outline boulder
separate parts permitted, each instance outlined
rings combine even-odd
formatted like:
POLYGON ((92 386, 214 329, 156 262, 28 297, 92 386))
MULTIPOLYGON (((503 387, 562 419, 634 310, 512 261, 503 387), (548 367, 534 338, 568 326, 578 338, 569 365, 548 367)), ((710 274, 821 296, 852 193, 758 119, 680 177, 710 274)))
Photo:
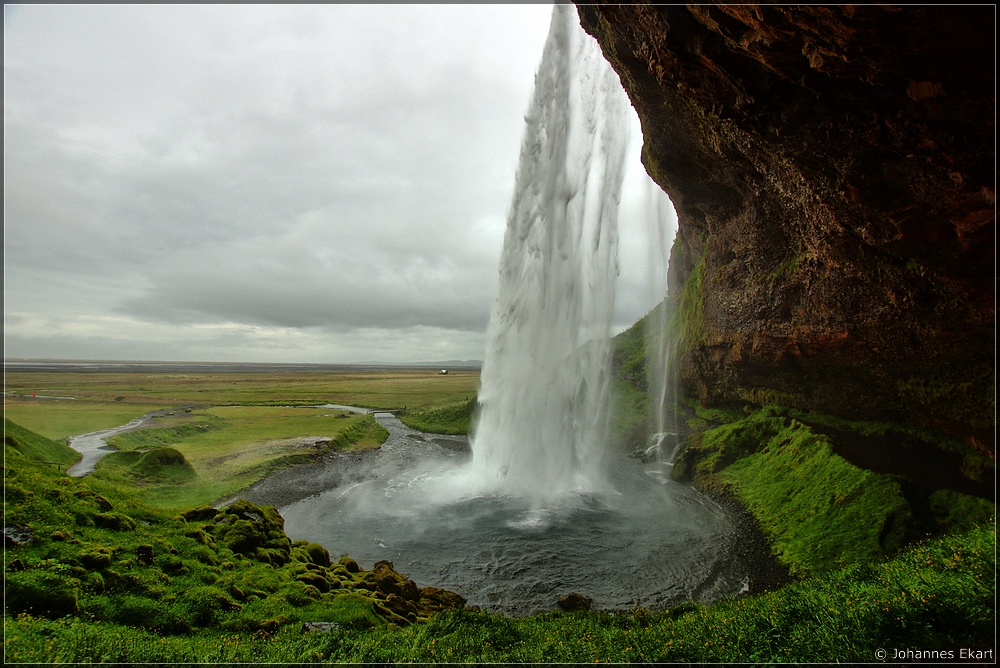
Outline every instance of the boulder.
POLYGON ((585 610, 590 610, 593 600, 580 594, 574 592, 563 596, 558 599, 557 604, 561 609, 567 612, 571 612, 585 610))

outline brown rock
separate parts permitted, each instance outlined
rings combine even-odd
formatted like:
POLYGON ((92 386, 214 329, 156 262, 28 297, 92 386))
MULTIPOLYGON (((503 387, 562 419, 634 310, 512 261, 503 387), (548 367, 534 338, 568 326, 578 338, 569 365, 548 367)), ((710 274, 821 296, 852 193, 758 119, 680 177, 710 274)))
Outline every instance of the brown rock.
POLYGON ((972 443, 994 443, 995 256, 995 11, 991 6, 848 6, 591 4, 578 7, 583 27, 594 36, 619 76, 639 116, 644 133, 643 161, 651 177, 671 196, 680 222, 668 276, 674 312, 682 321, 680 378, 686 392, 708 405, 776 403, 852 419, 905 422, 972 443))

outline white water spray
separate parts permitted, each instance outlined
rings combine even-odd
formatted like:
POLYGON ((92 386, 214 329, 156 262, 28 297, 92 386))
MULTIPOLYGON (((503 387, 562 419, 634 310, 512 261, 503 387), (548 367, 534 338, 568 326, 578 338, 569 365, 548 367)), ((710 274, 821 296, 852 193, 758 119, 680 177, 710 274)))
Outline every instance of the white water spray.
POLYGON ((486 489, 531 498, 540 504, 571 492, 594 491, 602 486, 604 452, 608 430, 610 335, 617 273, 617 219, 628 133, 627 100, 615 74, 604 59, 595 41, 581 30, 572 7, 557 4, 536 79, 534 96, 529 111, 501 260, 499 292, 492 313, 479 399, 482 407, 473 439, 473 473, 486 489))

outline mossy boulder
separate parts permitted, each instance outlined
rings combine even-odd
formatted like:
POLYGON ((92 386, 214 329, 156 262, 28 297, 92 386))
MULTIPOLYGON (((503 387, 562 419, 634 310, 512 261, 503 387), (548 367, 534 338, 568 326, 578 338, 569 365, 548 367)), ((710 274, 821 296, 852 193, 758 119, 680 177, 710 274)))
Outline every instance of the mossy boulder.
POLYGON ((344 567, 348 573, 354 574, 363 571, 357 561, 350 557, 345 555, 341 557, 338 563, 344 567))
POLYGON ((464 607, 466 603, 466 599, 454 592, 435 587, 424 587, 419 590, 420 594, 419 606, 423 609, 432 612, 460 608, 464 607))
POLYGON ((46 617, 60 617, 77 613, 78 609, 79 580, 44 571, 31 569, 5 574, 5 604, 7 613, 25 613, 46 617))
POLYGON ((216 542, 234 553, 279 566, 288 562, 291 557, 291 541, 285 534, 283 528, 283 519, 273 506, 258 506, 247 501, 240 500, 222 509, 215 517, 210 530, 216 542))
POLYGON ((320 566, 327 567, 331 565, 331 560, 329 552, 321 545, 316 543, 311 542, 301 547, 308 556, 311 562, 320 566))
POLYGON ((190 522, 202 522, 214 519, 219 512, 219 510, 211 506, 204 505, 182 511, 179 516, 190 522))
POLYGON ((313 586, 322 593, 329 592, 331 588, 330 583, 323 575, 308 571, 295 576, 295 580, 304 584, 313 586))
POLYGON ((116 531, 133 531, 136 527, 136 522, 130 516, 115 512, 107 512, 94 515, 93 520, 94 524, 99 527, 116 531))
POLYGON ((73 493, 73 496, 88 503, 95 505, 100 512, 107 512, 113 510, 113 504, 104 497, 88 489, 81 489, 73 493))
POLYGON ((103 570, 109 566, 112 560, 113 554, 111 550, 103 547, 95 547, 79 554, 77 558, 78 563, 88 570, 97 571, 103 570))

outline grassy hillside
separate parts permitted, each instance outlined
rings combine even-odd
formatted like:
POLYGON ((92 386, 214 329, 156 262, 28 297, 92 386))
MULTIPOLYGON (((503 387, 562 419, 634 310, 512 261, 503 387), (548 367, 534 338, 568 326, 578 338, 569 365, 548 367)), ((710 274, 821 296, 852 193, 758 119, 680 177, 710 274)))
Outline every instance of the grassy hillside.
MULTIPOLYGON (((921 543, 891 559, 884 558, 811 577, 774 592, 703 606, 688 603, 666 611, 547 613, 517 620, 461 607, 461 598, 433 587, 419 588, 383 561, 364 571, 350 558, 330 558, 329 547, 288 539, 277 511, 240 501, 218 511, 206 506, 174 511, 149 506, 132 488, 96 478, 73 479, 7 445, 4 513, 7 526, 17 526, 19 544, 5 550, 5 659, 9 662, 420 662, 870 661, 882 647, 989 648, 995 627, 995 532, 990 522, 975 524, 966 532, 921 543), (302 632, 305 622, 326 622, 329 630, 302 632)), ((167 448, 159 448, 158 460, 143 466, 177 466, 167 448)))
POLYGON ((731 422, 689 435, 671 473, 676 480, 695 482, 702 489, 736 498, 750 511, 772 542, 774 555, 795 574, 822 573, 896 554, 902 547, 924 536, 960 531, 974 524, 995 521, 995 503, 946 489, 926 490, 910 485, 899 476, 874 473, 854 465, 834 452, 832 440, 840 436, 827 434, 792 416, 786 408, 769 406, 742 417, 716 412, 713 417, 731 422))
MULTIPOLYGON (((326 548, 303 541, 293 543, 283 532, 283 521, 274 509, 239 501, 219 511, 205 505, 178 513, 149 506, 130 488, 94 478, 73 479, 34 461, 8 445, 6 449, 4 517, 7 525, 20 527, 18 545, 5 550, 6 608, 7 617, 20 614, 52 619, 71 617, 89 623, 135 626, 162 635, 191 634, 197 629, 253 632, 308 621, 329 621, 350 627, 393 623, 403 626, 455 602, 457 598, 432 590, 420 591, 388 566, 362 572, 352 560, 332 561, 326 548), (381 581, 389 577, 396 587, 381 581)), ((161 470, 179 465, 175 451, 163 447, 142 455, 134 466, 142 471, 161 470)))
POLYGON ((54 463, 64 467, 70 466, 80 458, 80 454, 64 444, 58 443, 18 425, 4 417, 4 443, 25 456, 36 461, 54 463))

